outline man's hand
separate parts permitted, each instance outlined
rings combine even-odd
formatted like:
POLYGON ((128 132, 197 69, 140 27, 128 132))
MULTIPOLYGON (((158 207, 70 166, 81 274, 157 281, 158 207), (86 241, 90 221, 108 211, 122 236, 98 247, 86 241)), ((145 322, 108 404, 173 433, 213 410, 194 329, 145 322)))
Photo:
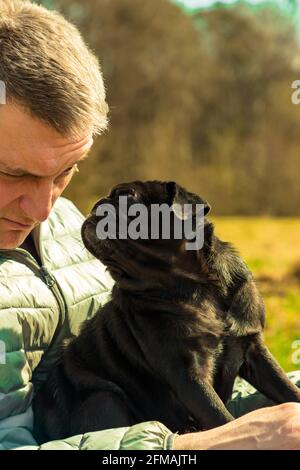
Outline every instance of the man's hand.
POLYGON ((175 437, 173 450, 178 450, 280 450, 300 450, 300 404, 296 403, 286 403, 275 406, 256 410, 220 427, 206 431, 181 435, 175 437))

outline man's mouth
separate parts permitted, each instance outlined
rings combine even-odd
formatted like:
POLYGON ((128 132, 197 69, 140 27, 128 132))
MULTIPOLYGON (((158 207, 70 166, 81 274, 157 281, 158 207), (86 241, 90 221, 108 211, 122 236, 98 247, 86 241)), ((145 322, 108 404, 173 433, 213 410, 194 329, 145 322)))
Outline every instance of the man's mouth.
POLYGON ((13 229, 24 230, 28 230, 28 229, 33 227, 34 223, 29 224, 25 224, 11 219, 5 218, 1 218, 2 221, 8 226, 13 229))

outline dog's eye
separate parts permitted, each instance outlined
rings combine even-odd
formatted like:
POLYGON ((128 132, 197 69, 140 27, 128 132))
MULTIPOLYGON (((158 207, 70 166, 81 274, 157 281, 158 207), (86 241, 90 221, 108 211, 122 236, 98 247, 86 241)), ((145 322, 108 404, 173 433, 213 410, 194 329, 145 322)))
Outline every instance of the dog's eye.
POLYGON ((137 199, 138 195, 136 191, 126 188, 121 188, 117 189, 113 192, 112 197, 118 198, 121 196, 125 196, 129 200, 137 199))

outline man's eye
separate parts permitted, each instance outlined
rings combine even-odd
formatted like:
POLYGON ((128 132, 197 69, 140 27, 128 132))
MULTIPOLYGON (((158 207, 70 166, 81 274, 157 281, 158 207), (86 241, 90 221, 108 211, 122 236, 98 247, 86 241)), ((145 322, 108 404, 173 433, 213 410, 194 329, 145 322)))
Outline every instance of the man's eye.
POLYGON ((76 164, 71 167, 67 168, 60 176, 59 174, 59 177, 66 176, 70 174, 74 171, 75 172, 79 172, 78 165, 76 164))
MULTIPOLYGON (((79 172, 78 164, 76 164, 71 167, 68 168, 61 173, 57 178, 58 179, 69 175, 73 172, 79 172)), ((21 175, 15 175, 7 173, 0 171, 0 176, 7 177, 11 179, 18 179, 23 178, 27 176, 34 176, 32 175, 26 175, 19 174, 21 175)))
POLYGON ((0 173, 2 176, 16 179, 20 178, 24 175, 13 175, 8 173, 2 172, 0 172, 0 173))
POLYGON ((72 171, 74 167, 71 167, 67 169, 61 174, 64 175, 71 173, 71 171, 72 171))

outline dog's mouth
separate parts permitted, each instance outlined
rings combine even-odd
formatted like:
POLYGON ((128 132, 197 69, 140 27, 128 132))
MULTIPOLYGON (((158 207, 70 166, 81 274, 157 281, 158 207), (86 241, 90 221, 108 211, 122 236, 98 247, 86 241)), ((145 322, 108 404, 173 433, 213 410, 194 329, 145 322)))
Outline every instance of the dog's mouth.
POLYGON ((104 249, 108 249, 108 247, 112 246, 112 239, 104 239, 100 238, 97 234, 97 224, 100 220, 94 214, 90 214, 86 219, 83 224, 81 230, 81 235, 83 242, 85 246, 94 256, 99 257, 99 253, 104 249))
POLYGON ((85 246, 89 251, 93 253, 99 241, 96 234, 96 225, 97 221, 91 214, 84 222, 81 229, 81 234, 83 242, 85 246))

